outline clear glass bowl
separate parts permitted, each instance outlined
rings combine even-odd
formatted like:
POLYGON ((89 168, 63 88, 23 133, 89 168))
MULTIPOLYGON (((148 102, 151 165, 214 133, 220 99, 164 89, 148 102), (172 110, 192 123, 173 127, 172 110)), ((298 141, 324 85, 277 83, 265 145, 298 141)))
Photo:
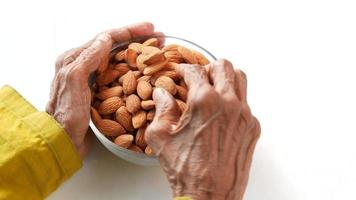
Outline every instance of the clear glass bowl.
MULTIPOLYGON (((139 165, 144 166, 159 166, 158 160, 154 157, 150 157, 143 153, 138 153, 121 147, 117 145, 104 136, 96 127, 94 123, 93 123, 91 119, 89 124, 95 135, 102 144, 111 152, 118 157, 129 162, 139 165)), ((212 62, 217 59, 208 51, 204 48, 197 44, 188 40, 172 36, 164 36, 164 38, 159 38, 165 40, 164 45, 175 44, 184 46, 188 48, 193 49, 203 54, 208 60, 212 62)), ((123 43, 114 45, 112 49, 111 54, 113 55, 122 49, 127 48, 128 44, 137 41, 143 41, 148 38, 141 38, 123 43)), ((89 82, 92 83, 94 82, 95 76, 93 76, 89 82)))

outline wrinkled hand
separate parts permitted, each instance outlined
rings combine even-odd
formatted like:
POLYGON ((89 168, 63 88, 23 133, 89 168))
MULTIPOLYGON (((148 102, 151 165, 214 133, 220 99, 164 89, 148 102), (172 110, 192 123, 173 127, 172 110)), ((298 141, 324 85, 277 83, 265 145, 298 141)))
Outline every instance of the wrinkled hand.
POLYGON ((88 83, 88 79, 91 73, 97 70, 100 72, 104 71, 107 67, 110 53, 113 43, 119 43, 127 41, 136 37, 145 37, 154 34, 154 28, 152 24, 148 23, 141 23, 122 28, 109 30, 100 34, 92 40, 80 47, 67 51, 59 57, 56 63, 55 76, 51 86, 50 99, 48 103, 46 111, 56 119, 63 127, 71 138, 79 153, 83 157, 86 153, 88 149, 88 144, 85 139, 90 118, 90 111, 91 95, 88 83))
POLYGON ((203 67, 195 65, 179 65, 177 70, 184 78, 189 88, 187 104, 189 109, 181 115, 177 104, 169 93, 162 89, 155 89, 153 96, 156 106, 156 114, 154 120, 147 129, 145 137, 147 142, 154 150, 168 178, 175 196, 189 196, 196 200, 242 199, 247 183, 254 149, 260 134, 260 126, 258 121, 251 113, 246 98, 247 83, 245 74, 239 70, 234 71, 230 61, 221 60, 203 67))

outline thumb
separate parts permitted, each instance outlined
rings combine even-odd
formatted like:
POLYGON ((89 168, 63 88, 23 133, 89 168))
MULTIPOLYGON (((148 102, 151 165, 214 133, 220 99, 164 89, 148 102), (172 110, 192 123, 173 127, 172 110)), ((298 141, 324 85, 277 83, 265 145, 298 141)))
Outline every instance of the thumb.
POLYGON ((181 112, 179 108, 177 103, 174 98, 170 93, 165 90, 161 88, 156 88, 153 93, 153 99, 155 103, 156 111, 154 120, 158 120, 163 121, 166 123, 168 123, 172 124, 177 123, 181 114, 181 112))
POLYGON ((160 88, 156 88, 153 93, 153 100, 155 101, 156 111, 154 119, 151 124, 147 128, 145 134, 145 139, 147 143, 154 151, 154 152, 159 153, 160 148, 171 136, 172 130, 179 120, 181 112, 179 108, 177 103, 174 98, 170 93, 165 90, 160 88))

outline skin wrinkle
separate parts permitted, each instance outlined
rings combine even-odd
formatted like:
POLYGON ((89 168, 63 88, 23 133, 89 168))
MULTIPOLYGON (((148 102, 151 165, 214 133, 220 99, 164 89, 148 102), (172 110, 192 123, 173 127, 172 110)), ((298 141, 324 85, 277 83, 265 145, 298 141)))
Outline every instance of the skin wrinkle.
MULTIPOLYGON (((219 200, 225 200, 236 199, 241 200, 247 184, 249 169, 252 159, 253 150, 256 144, 258 138, 250 136, 253 135, 259 135, 260 129, 252 128, 258 121, 252 115, 246 101, 239 101, 239 96, 243 100, 246 93, 239 90, 245 90, 246 82, 241 82, 232 68, 227 61, 207 66, 210 72, 215 72, 214 76, 210 76, 211 83, 208 82, 207 74, 203 71, 201 67, 186 65, 178 65, 178 73, 183 76, 189 89, 188 96, 188 110, 183 113, 178 122, 172 122, 172 131, 171 137, 166 137, 167 142, 160 140, 146 142, 152 143, 155 148, 159 149, 159 159, 168 177, 175 196, 182 196, 187 195, 192 197, 196 200, 210 199, 219 200), (218 70, 209 68, 216 67, 221 67, 224 66, 218 70)), ((171 118, 168 112, 172 105, 166 105, 169 107, 163 107, 162 118, 171 118)), ((155 118, 150 126, 157 126, 159 124, 159 118, 155 118)), ((156 106, 156 112, 160 111, 156 106)), ((153 134, 165 134, 157 132, 153 134)), ((148 139, 153 139, 153 137, 148 137, 148 139)))
MULTIPOLYGON (((242 199, 247 183, 254 149, 261 130, 257 119, 253 117, 246 101, 247 82, 246 75, 240 70, 234 71, 231 63, 225 60, 220 60, 207 66, 191 65, 178 65, 177 72, 183 77, 189 89, 187 102, 188 108, 181 116, 173 111, 177 105, 172 102, 173 97, 167 92, 161 95, 159 102, 164 104, 160 107, 156 104, 156 116, 151 124, 147 128, 145 138, 156 154, 172 188, 174 196, 191 196, 195 200, 205 200, 209 199, 218 200, 242 199), (233 98, 239 99, 240 103, 233 98)), ((93 40, 82 46, 71 50, 60 56, 56 63, 56 68, 47 109, 66 130, 79 152, 83 156, 87 147, 84 141, 90 117, 90 91, 87 82, 90 74, 97 70, 101 74, 108 66, 108 60, 111 47, 113 42, 124 42, 130 40, 134 37, 151 36, 154 32, 153 24, 148 23, 142 23, 118 29, 110 30, 96 36, 93 40)))
POLYGON ((149 23, 141 23, 118 29, 113 29, 100 34, 85 44, 77 48, 72 49, 59 56, 55 64, 55 74, 51 86, 50 97, 45 110, 56 119, 66 131, 72 140, 80 155, 84 157, 88 149, 88 144, 85 139, 88 128, 90 117, 90 113, 91 93, 88 84, 89 75, 99 69, 100 65, 102 70, 107 66, 109 57, 113 42, 125 42, 135 37, 148 36, 154 33, 153 25, 149 23))
MULTIPOLYGON (((191 160, 189 160, 191 154, 196 146, 197 145, 192 145, 196 143, 196 140, 207 126, 208 124, 220 114, 220 112, 218 112, 209 119, 208 119, 206 123, 199 127, 196 127, 192 126, 188 129, 192 131, 194 136, 190 146, 188 151, 188 155, 181 159, 178 156, 179 160, 174 162, 175 165, 178 166, 178 171, 188 171, 187 164, 188 160, 190 163, 188 164, 192 163, 191 160), (179 164, 179 162, 180 161, 183 163, 179 164), (180 166, 182 167, 179 167, 180 166)), ((220 108, 219 110, 221 110, 220 108)))
MULTIPOLYGON (((232 184, 230 188, 228 189, 226 194, 228 195, 224 198, 230 199, 234 199, 232 195, 230 198, 231 191, 232 193, 234 189, 237 184, 238 179, 239 175, 238 164, 239 166, 238 160, 239 162, 238 156, 236 156, 234 157, 235 161, 234 170, 231 171, 237 173, 233 176, 234 178, 232 182, 235 184, 232 184)), ((240 155, 241 150, 242 146, 240 145, 237 146, 240 148, 236 148, 235 156, 236 155, 240 155)), ((233 138, 232 138, 235 143, 239 143, 239 140, 238 142, 234 136, 233 138)), ((240 142, 242 141, 241 139, 240 142)))

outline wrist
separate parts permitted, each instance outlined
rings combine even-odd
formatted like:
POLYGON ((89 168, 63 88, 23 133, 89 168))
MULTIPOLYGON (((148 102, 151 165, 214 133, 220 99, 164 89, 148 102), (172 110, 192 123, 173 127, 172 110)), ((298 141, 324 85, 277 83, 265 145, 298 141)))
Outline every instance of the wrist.
POLYGON ((66 117, 63 117, 63 115, 48 112, 48 110, 47 109, 47 113, 53 117, 61 126, 63 128, 70 139, 73 145, 82 159, 84 158, 88 151, 88 149, 89 143, 88 138, 77 137, 75 133, 79 131, 69 125, 69 123, 66 123, 66 117))

